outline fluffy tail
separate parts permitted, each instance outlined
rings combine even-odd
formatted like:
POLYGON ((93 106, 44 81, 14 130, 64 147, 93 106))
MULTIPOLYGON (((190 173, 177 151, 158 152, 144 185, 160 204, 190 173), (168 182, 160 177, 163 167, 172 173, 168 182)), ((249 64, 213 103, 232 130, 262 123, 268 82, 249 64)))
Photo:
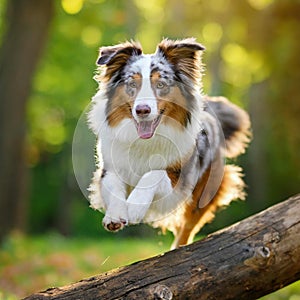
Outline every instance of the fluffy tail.
POLYGON ((249 115, 242 109, 230 102, 224 97, 210 97, 206 96, 205 99, 207 103, 205 110, 212 115, 219 121, 222 128, 225 139, 225 147, 226 145, 225 154, 227 158, 233 158, 245 152, 245 150, 251 138, 250 123, 249 115))

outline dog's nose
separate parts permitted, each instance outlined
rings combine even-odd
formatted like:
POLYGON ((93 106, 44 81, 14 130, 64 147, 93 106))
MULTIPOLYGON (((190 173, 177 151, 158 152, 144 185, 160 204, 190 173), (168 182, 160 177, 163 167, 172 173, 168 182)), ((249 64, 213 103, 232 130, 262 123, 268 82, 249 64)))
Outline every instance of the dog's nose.
POLYGON ((150 106, 149 106, 145 104, 141 104, 137 105, 135 110, 137 115, 137 116, 142 117, 147 117, 151 112, 151 110, 150 106))

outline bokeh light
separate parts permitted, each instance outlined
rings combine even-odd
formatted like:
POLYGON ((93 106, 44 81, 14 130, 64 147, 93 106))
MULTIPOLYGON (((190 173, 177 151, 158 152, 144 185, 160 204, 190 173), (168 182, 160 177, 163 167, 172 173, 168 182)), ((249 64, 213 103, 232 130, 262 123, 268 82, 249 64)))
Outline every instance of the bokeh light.
POLYGON ((76 14, 80 12, 83 6, 84 0, 61 0, 61 3, 62 7, 66 13, 71 14, 76 14))

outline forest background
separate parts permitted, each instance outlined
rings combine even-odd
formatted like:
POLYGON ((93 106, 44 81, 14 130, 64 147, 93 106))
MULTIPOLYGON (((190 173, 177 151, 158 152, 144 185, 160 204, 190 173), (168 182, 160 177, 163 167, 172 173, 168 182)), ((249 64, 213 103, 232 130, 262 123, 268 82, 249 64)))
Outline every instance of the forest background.
MULTIPOLYGON (((204 93, 210 95, 222 95, 249 111, 253 127, 253 139, 247 152, 237 161, 244 169, 248 195, 246 201, 234 203, 227 209, 219 213, 215 221, 204 228, 201 234, 207 234, 262 210, 299 192, 300 182, 300 93, 299 89, 300 77, 300 1, 260 0, 237 1, 231 0, 155 0, 151 1, 83 0, 12 0, 0 2, 0 192, 0 239, 2 243, 2 250, 20 239, 20 233, 30 236, 53 234, 68 238, 81 237, 103 241, 112 237, 101 228, 101 215, 89 208, 87 200, 78 186, 74 173, 72 161, 72 148, 75 129, 98 86, 93 79, 96 68, 95 63, 100 45, 111 45, 131 39, 139 40, 147 54, 155 51, 156 44, 164 37, 175 38, 194 37, 207 48, 202 59, 205 65, 204 93)), ((117 238, 154 238, 158 233, 145 226, 135 226, 117 234, 117 238)), ((0 265, 0 271, 3 276, 8 273, 0 265)), ((9 285, 5 280, 1 287, 9 285)), ((50 238, 42 241, 48 244, 50 238)), ((92 147, 88 153, 94 154, 92 147)))

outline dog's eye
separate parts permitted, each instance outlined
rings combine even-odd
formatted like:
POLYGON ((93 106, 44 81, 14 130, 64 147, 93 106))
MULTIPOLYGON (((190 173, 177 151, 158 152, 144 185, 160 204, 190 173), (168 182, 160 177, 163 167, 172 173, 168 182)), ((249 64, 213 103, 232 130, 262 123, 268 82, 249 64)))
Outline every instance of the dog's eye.
POLYGON ((137 88, 137 83, 134 81, 130 81, 129 84, 128 84, 130 88, 137 88))
POLYGON ((156 88, 159 89, 163 89, 165 87, 165 83, 161 81, 158 81, 156 85, 156 88))

